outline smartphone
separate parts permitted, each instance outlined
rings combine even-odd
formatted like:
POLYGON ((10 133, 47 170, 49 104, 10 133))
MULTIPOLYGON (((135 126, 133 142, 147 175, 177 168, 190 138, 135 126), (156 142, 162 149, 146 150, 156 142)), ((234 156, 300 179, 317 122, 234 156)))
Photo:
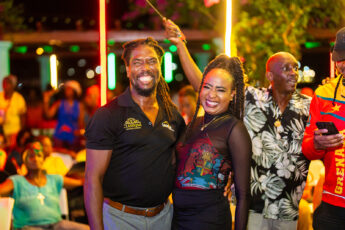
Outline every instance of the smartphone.
POLYGON ((318 129, 327 129, 328 131, 329 132, 322 134, 325 135, 331 135, 338 134, 339 132, 334 123, 332 122, 316 122, 316 127, 317 125, 318 129))

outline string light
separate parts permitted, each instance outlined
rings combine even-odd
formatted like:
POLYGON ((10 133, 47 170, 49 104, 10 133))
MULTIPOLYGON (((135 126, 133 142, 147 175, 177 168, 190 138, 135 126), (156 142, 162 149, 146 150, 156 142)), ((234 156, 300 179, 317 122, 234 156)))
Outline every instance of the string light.
POLYGON ((36 54, 38 55, 42 55, 44 53, 44 49, 41 47, 40 47, 36 49, 36 54))
POLYGON ((57 58, 55 54, 50 56, 50 71, 51 75, 50 78, 50 82, 51 86, 55 89, 57 89, 58 82, 57 67, 57 58))
POLYGON ((106 89, 107 91, 107 45, 106 24, 106 0, 99 0, 99 23, 100 27, 99 31, 100 35, 100 63, 101 67, 100 86, 100 91, 101 105, 102 105, 106 104, 107 100, 106 89))
POLYGON ((229 56, 231 56, 231 42, 232 24, 232 0, 226 0, 226 20, 225 37, 224 41, 225 43, 225 54, 229 56))
POLYGON ((165 52, 164 57, 164 72, 165 80, 168 84, 169 83, 173 80, 173 68, 172 57, 172 53, 170 52, 165 52))
POLYGON ((108 89, 113 90, 116 88, 116 55, 113 53, 109 53, 108 56, 108 89))

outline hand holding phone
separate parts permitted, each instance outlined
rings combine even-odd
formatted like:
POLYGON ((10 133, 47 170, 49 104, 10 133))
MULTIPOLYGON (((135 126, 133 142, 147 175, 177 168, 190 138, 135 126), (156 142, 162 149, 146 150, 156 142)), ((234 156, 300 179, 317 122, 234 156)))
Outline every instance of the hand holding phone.
POLYGON ((323 135, 331 135, 338 134, 339 132, 334 123, 332 122, 316 122, 316 127, 317 125, 318 129, 326 129, 329 131, 326 133, 321 134, 323 135))

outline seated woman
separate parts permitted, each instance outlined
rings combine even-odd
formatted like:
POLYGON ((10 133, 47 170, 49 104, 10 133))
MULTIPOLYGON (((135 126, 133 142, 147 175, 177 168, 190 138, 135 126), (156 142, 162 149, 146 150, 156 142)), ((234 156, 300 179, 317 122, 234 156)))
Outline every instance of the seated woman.
POLYGON ((235 230, 246 230, 250 195, 249 191, 251 151, 251 141, 248 133, 242 121, 243 117, 244 88, 242 62, 236 57, 229 58, 225 55, 219 55, 205 69, 199 91, 199 97, 195 114, 185 133, 177 145, 177 172, 173 194, 174 208, 173 229, 187 229, 210 230, 231 229, 231 217, 228 199, 223 196, 224 187, 226 186, 230 172, 233 172, 237 202, 235 221, 235 230), (205 113, 204 117, 196 118, 201 103, 205 113))
POLYGON ((61 219, 61 213, 59 205, 59 197, 62 187, 68 188, 72 188, 83 185, 82 181, 56 175, 45 174, 42 168, 44 157, 42 147, 39 142, 34 142, 23 152, 23 161, 28 171, 25 176, 15 175, 8 178, 4 183, 0 184, 0 195, 6 195, 11 194, 15 201, 13 211, 13 226, 15 230, 21 229, 26 230, 36 230, 83 229, 88 230, 89 226, 61 219))

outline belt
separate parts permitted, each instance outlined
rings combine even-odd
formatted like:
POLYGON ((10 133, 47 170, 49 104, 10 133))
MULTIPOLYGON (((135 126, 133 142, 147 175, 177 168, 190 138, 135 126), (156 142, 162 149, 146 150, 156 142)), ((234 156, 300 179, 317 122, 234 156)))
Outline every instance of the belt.
POLYGON ((120 203, 118 202, 112 201, 112 200, 108 198, 104 198, 104 202, 112 207, 124 212, 132 214, 137 215, 148 217, 153 217, 160 213, 163 209, 166 204, 167 204, 168 200, 164 203, 155 207, 151 208, 141 209, 134 208, 120 203))

